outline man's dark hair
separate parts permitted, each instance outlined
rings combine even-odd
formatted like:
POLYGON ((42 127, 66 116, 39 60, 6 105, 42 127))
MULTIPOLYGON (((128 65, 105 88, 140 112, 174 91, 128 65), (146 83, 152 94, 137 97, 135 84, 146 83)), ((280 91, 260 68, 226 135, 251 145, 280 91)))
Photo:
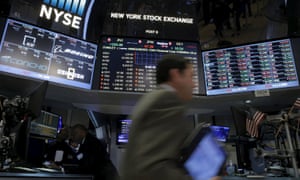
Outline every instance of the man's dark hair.
POLYGON ((70 139, 74 142, 78 143, 78 144, 82 142, 83 138, 88 134, 88 129, 83 125, 81 124, 77 124, 71 127, 70 139))
POLYGON ((75 124, 75 125, 71 127, 71 131, 78 130, 80 130, 86 132, 89 130, 82 124, 75 124))
POLYGON ((159 60, 156 69, 156 78, 157 84, 160 84, 166 82, 170 79, 169 71, 172 69, 177 69, 180 71, 178 72, 183 72, 187 67, 188 64, 190 64, 190 62, 182 56, 178 55, 171 54, 165 55, 164 55, 160 61, 159 60))

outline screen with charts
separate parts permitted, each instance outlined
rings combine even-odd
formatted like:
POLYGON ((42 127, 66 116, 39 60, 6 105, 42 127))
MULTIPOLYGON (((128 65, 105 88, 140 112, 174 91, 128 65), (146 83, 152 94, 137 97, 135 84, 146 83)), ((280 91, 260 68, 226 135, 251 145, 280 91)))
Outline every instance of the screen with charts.
POLYGON ((12 19, 7 19, 6 25, 4 31, 1 42, 0 53, 0 71, 19 75, 34 78, 45 80, 69 86, 87 89, 91 89, 97 50, 97 45, 92 43, 70 37, 65 35, 50 31, 12 19))
POLYGON ((62 117, 56 114, 44 111, 42 111, 40 116, 32 121, 30 123, 30 133, 33 134, 47 137, 56 138, 56 136, 61 127, 59 127, 62 122, 62 117))
POLYGON ((143 92, 150 91, 156 88, 156 65, 158 60, 165 54, 178 54, 183 56, 190 61, 191 61, 194 67, 194 80, 196 84, 196 88, 194 90, 194 94, 199 94, 198 77, 198 67, 199 47, 198 42, 177 41, 136 38, 112 37, 102 37, 100 44, 101 52, 100 59, 100 79, 99 86, 100 90, 135 92, 143 92))
POLYGON ((281 88, 295 87, 299 85, 297 71, 292 46, 290 39, 280 39, 276 40, 269 40, 271 41, 257 43, 207 51, 202 51, 202 57, 204 69, 206 92, 207 95, 217 95, 235 93, 251 91, 272 89, 281 88))

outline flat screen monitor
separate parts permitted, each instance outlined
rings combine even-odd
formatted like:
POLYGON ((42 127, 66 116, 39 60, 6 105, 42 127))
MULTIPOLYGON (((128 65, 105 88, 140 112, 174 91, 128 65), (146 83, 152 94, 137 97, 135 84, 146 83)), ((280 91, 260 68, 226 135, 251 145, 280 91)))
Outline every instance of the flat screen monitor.
POLYGON ((129 130, 132 120, 128 119, 119 119, 121 120, 117 120, 117 133, 116 144, 119 145, 124 145, 128 143, 129 131, 129 130))
POLYGON ((97 50, 97 45, 92 43, 54 32, 44 29, 22 22, 11 19, 7 19, 0 45, 0 71, 17 75, 45 80, 68 86, 86 89, 91 89, 97 50))
POLYGON ((34 119, 35 118, 39 117, 39 116, 41 112, 42 108, 42 107, 46 94, 48 86, 48 81, 45 81, 43 82, 29 94, 29 99, 27 108, 29 112, 30 112, 34 119))
POLYGON ((211 126, 210 127, 210 128, 216 139, 221 142, 226 142, 228 138, 230 130, 230 128, 225 126, 221 126, 213 125, 211 126))
POLYGON ((30 133, 35 135, 52 138, 56 138, 58 132, 60 128, 60 124, 62 120, 62 118, 60 115, 45 111, 42 111, 40 116, 32 121, 30 123, 30 133))
POLYGON ((206 93, 208 95, 217 95, 237 93, 262 90, 267 90, 281 88, 298 87, 299 83, 293 50, 291 40, 287 38, 285 39, 280 39, 237 46, 206 51, 202 51, 203 70, 204 70, 206 93))
POLYGON ((180 160, 183 164, 184 167, 192 178, 192 179, 197 180, 206 180, 210 179, 215 176, 219 175, 223 168, 227 157, 227 155, 225 151, 216 140, 210 128, 206 127, 202 127, 191 140, 187 147, 184 146, 180 160))
POLYGON ((101 50, 99 86, 100 90, 132 92, 145 92, 150 91, 156 88, 156 65, 158 60, 165 54, 177 54, 183 56, 188 60, 192 62, 194 69, 194 80, 197 86, 194 90, 194 94, 199 94, 198 77, 199 42, 166 40, 120 37, 104 36, 101 40, 100 46, 101 50))

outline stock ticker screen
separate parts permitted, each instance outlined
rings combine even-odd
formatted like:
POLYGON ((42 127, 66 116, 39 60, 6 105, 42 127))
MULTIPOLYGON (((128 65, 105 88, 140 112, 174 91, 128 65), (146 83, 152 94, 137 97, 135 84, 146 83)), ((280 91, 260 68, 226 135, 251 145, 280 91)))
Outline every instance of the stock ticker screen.
POLYGON ((38 79, 46 80, 69 86, 87 89, 91 89, 97 50, 97 45, 92 43, 54 32, 11 19, 7 19, 1 42, 0 53, 0 71, 38 79))
POLYGON ((290 39, 280 39, 278 40, 272 40, 265 42, 256 43, 245 45, 207 51, 202 52, 206 89, 206 95, 217 95, 251 91, 272 89, 294 87, 299 85, 295 60, 290 39))
POLYGON ((195 73, 193 77, 197 87, 194 90, 193 94, 199 94, 199 77, 198 72, 199 46, 197 42, 193 42, 179 41, 136 38, 110 37, 107 36, 102 38, 99 48, 101 48, 100 80, 99 85, 100 90, 134 92, 145 92, 150 91, 156 88, 156 65, 158 60, 165 54, 178 54, 183 56, 187 59, 192 62, 195 73))

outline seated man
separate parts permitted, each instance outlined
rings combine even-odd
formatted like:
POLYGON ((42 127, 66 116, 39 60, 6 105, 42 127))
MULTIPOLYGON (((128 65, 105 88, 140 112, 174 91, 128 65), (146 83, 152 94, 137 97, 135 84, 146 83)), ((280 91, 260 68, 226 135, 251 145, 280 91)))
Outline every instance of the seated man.
POLYGON ((44 156, 45 160, 44 165, 50 168, 60 169, 60 167, 63 163, 65 164, 66 163, 70 164, 77 163, 79 162, 76 162, 75 154, 69 144, 69 128, 67 127, 65 127, 61 129, 57 135, 56 140, 56 141, 50 144, 44 156))
POLYGON ((78 168, 76 173, 85 174, 93 174, 95 180, 111 180, 117 178, 118 174, 116 169, 113 165, 109 158, 109 156, 106 150, 106 145, 94 136, 88 132, 87 128, 80 124, 75 124, 71 129, 70 140, 70 144, 75 154, 76 159, 78 162, 78 168))

